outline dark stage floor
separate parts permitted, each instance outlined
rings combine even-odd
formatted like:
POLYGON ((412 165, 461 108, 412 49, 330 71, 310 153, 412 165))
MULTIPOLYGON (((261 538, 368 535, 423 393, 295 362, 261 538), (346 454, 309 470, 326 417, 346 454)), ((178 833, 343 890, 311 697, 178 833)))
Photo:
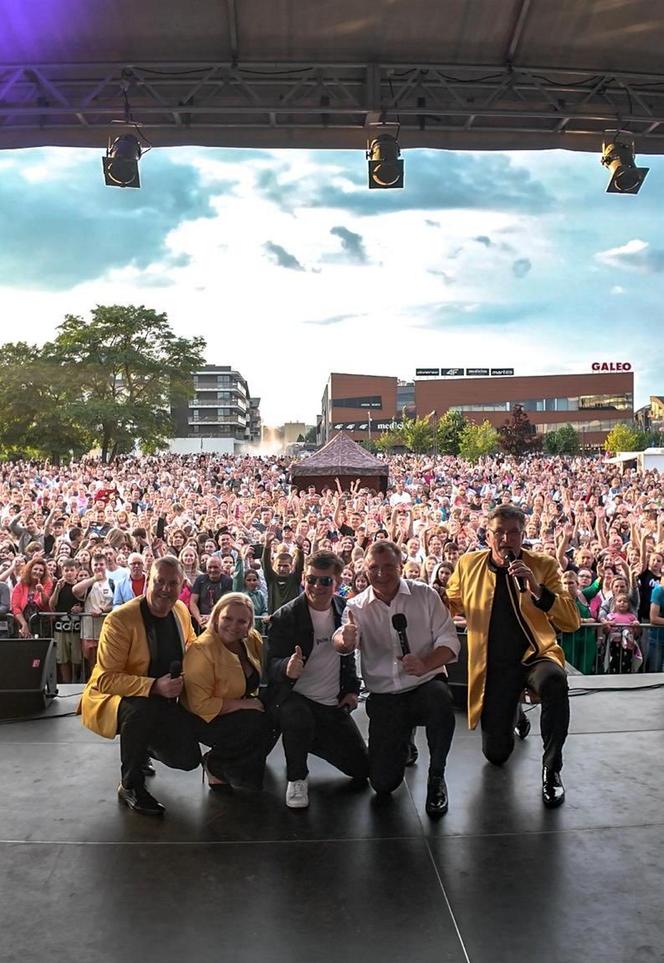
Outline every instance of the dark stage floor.
MULTIPOLYGON (((76 717, 55 717, 0 726, 0 770, 3 785, 0 849, 1 960, 5 963, 57 960, 202 963, 295 963, 358 960, 380 963, 576 963, 653 963, 664 958, 664 689, 576 695, 564 774, 568 800, 560 810, 546 811, 540 802, 539 708, 532 711, 533 731, 502 771, 483 762, 478 733, 469 733, 460 714, 448 769, 450 813, 435 825, 423 814, 427 767, 420 761, 387 808, 375 808, 371 790, 351 791, 348 781, 318 759, 311 764, 309 811, 289 811, 284 806, 285 776, 280 746, 271 755, 266 793, 219 799, 201 785, 200 774, 171 772, 160 765, 150 787, 169 810, 163 822, 136 816, 117 804, 118 746, 84 730, 76 717)), ((662 676, 592 680, 572 678, 571 685, 662 682, 662 676)), ((52 709, 66 712, 77 700, 60 698, 52 709)))

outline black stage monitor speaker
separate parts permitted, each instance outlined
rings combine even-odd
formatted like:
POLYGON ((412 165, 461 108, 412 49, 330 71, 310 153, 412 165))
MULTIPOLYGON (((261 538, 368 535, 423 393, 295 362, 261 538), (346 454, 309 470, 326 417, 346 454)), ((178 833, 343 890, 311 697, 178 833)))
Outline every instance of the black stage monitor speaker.
POLYGON ((29 639, 10 639, 0 640, 0 719, 17 719, 22 717, 36 715, 44 711, 50 701, 57 693, 55 647, 52 639, 33 638, 29 639))

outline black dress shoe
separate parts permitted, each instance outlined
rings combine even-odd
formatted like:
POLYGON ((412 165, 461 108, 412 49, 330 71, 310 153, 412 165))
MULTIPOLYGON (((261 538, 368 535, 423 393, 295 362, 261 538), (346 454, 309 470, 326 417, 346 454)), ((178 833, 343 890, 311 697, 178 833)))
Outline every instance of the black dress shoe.
POLYGON ((148 777, 152 777, 156 776, 156 770, 151 761, 148 757, 143 765, 141 770, 144 776, 148 777))
POLYGON ((165 812, 165 806, 156 800, 144 787, 136 790, 126 788, 121 784, 118 788, 118 798, 122 802, 130 809, 140 814, 152 816, 162 816, 165 812))
POLYGON ((520 740, 525 740, 531 729, 531 724, 526 714, 522 711, 520 714, 518 719, 514 728, 515 736, 516 734, 520 740))
POLYGON ((427 815, 433 818, 439 817, 445 814, 448 810, 448 799, 446 783, 443 777, 431 777, 428 782, 427 793, 425 808, 427 815))
POLYGON ((418 749, 414 741, 411 739, 408 744, 408 749, 405 766, 410 767, 414 766, 418 758, 418 749))
POLYGON ((544 767, 542 778, 542 796, 544 804, 547 808, 555 808, 561 805, 565 799, 565 790, 559 772, 544 767))

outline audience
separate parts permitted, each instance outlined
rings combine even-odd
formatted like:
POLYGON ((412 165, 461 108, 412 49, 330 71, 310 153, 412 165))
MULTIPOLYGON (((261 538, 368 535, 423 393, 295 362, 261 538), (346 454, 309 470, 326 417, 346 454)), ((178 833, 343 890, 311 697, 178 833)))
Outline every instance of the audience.
MULTIPOLYGON (((579 671, 609 671, 610 655, 603 659, 604 629, 590 623, 621 624, 629 612, 648 625, 640 637, 648 667, 662 667, 661 624, 662 598, 661 580, 664 546, 664 497, 659 472, 628 469, 621 475, 602 457, 484 457, 476 466, 452 456, 395 455, 387 458, 390 476, 386 493, 363 488, 356 479, 347 491, 338 479, 302 491, 289 483, 289 460, 279 457, 165 454, 158 456, 124 456, 108 466, 92 458, 59 466, 48 463, 6 462, 0 466, 0 585, 9 593, 16 634, 31 635, 31 616, 54 607, 64 579, 83 609, 83 653, 92 668, 102 620, 113 604, 123 605, 141 591, 155 558, 177 553, 186 573, 180 597, 202 631, 219 599, 234 589, 252 599, 258 632, 265 632, 271 615, 302 592, 302 574, 307 557, 320 550, 335 551, 345 562, 338 592, 351 599, 366 587, 365 556, 372 543, 390 537, 401 547, 406 577, 431 584, 445 602, 445 585, 460 556, 486 546, 487 518, 496 505, 517 504, 527 515, 525 546, 555 557, 568 577, 566 584, 584 617, 583 638, 563 640, 568 656, 579 671), (627 595, 627 614, 616 606, 617 597, 627 595)), ((71 639, 60 649, 62 682, 80 656, 71 639)), ((639 658, 620 658, 622 672, 642 666, 639 658)))

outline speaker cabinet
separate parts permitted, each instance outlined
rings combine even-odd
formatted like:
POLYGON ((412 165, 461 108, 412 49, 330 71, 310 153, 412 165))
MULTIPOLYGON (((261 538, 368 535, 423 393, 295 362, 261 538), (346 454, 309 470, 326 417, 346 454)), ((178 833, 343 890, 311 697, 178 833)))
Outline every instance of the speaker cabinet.
POLYGON ((17 719, 27 716, 37 715, 45 710, 50 701, 57 693, 57 676, 55 647, 52 639, 30 638, 32 639, 0 639, 0 719, 17 719))

